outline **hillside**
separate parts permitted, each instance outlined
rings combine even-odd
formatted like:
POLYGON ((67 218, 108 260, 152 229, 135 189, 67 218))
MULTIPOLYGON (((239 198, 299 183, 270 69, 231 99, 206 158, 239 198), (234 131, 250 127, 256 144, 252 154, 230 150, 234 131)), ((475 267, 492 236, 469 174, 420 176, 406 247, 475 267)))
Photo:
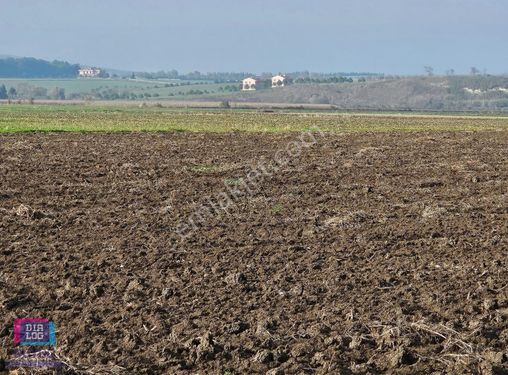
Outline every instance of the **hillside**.
POLYGON ((240 92, 214 98, 225 100, 251 102, 289 103, 333 104, 341 109, 354 109, 441 110, 508 110, 508 77, 480 76, 458 76, 454 77, 413 77, 394 79, 375 80, 363 82, 328 84, 297 84, 281 88, 261 90, 250 92, 240 92))
POLYGON ((26 57, 20 58, 9 57, 5 58, 0 58, 0 78, 69 78, 76 77, 79 67, 79 65, 57 60, 51 62, 45 60, 26 57))

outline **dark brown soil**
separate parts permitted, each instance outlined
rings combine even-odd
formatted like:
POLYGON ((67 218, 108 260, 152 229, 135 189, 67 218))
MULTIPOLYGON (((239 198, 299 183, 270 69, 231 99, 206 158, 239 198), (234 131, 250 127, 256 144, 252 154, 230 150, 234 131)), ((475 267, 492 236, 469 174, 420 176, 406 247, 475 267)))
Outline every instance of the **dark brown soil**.
POLYGON ((463 373, 504 374, 508 369, 508 132, 468 133, 325 135, 275 173, 259 182, 252 194, 239 197, 225 214, 208 216, 185 240, 174 230, 208 199, 241 183, 251 168, 264 158, 268 162, 299 135, 207 134, 21 134, 0 136, 0 339, 4 358, 12 345, 12 324, 16 317, 48 317, 58 326, 58 353, 76 368, 97 373, 160 374, 236 374, 463 373))

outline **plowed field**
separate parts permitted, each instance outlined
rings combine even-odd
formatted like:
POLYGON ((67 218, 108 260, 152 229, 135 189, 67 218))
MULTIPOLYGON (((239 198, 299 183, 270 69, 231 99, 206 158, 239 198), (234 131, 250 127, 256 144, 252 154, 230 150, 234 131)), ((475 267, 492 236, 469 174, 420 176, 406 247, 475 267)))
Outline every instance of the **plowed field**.
POLYGON ((156 374, 320 374, 377 373, 428 374, 434 372, 499 374, 508 372, 508 132, 470 132, 321 134, 276 168, 271 164, 300 134, 188 133, 156 134, 84 134, 64 133, 0 135, 0 355, 7 360, 12 343, 12 322, 18 317, 48 317, 57 324, 58 354, 76 369, 96 373, 156 374), (195 215, 216 197, 244 188, 243 193, 229 200, 226 208, 195 215), (248 173, 263 160, 274 168, 247 188, 248 173))

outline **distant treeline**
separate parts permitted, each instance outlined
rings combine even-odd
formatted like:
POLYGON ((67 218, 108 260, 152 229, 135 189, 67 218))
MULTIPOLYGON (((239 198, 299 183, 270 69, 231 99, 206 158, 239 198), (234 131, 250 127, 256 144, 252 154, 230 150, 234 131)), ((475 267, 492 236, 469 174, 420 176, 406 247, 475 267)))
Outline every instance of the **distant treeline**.
POLYGON ((313 72, 304 71, 300 72, 296 72, 286 73, 294 79, 307 79, 324 80, 328 80, 333 78, 346 77, 377 77, 385 75, 380 73, 362 72, 349 72, 321 73, 313 72))
MULTIPOLYGON (((57 60, 51 62, 45 60, 28 57, 20 58, 8 58, 0 59, 0 78, 73 78, 78 75, 79 65, 57 60)), ((183 74, 174 69, 168 71, 125 73, 112 74, 114 78, 121 76, 126 78, 157 79, 173 79, 197 81, 205 81, 217 83, 227 83, 238 82, 247 77, 252 76, 258 76, 262 79, 268 79, 275 74, 271 72, 265 72, 259 75, 248 72, 212 72, 204 73, 195 71, 183 74)), ((294 80, 303 83, 332 82, 343 82, 344 77, 359 77, 382 76, 381 74, 365 72, 335 73, 317 73, 305 71, 293 72, 284 73, 294 80)), ((100 78, 106 78, 110 75, 103 70, 100 78)))
POLYGON ((64 88, 55 87, 48 91, 48 89, 44 87, 40 87, 24 83, 17 84, 17 88, 13 87, 7 88, 4 84, 0 85, 0 99, 35 99, 53 99, 62 100, 66 99, 65 92, 64 88))
MULTIPOLYGON (((343 83, 345 82, 352 83, 354 82, 353 78, 349 77, 338 76, 336 77, 319 78, 301 77, 296 78, 292 81, 295 83, 343 83)), ((365 77, 360 77, 357 81, 363 82, 365 81, 365 77)))
POLYGON ((2 84, 0 86, 0 99, 7 99, 11 101, 15 100, 54 99, 60 100, 71 99, 87 99, 110 100, 132 100, 153 98, 157 98, 160 94, 141 93, 137 94, 129 91, 109 88, 100 88, 92 89, 90 92, 86 91, 78 93, 72 93, 67 96, 64 88, 55 87, 49 90, 45 87, 36 86, 25 83, 20 83, 15 87, 13 86, 9 88, 2 84))
MULTIPOLYGON (((259 76, 248 72, 215 72, 203 73, 196 71, 184 74, 180 74, 176 69, 170 71, 161 71, 152 73, 144 72, 132 73, 131 78, 154 79, 169 79, 192 80, 202 80, 217 83, 238 82, 247 77, 251 76, 259 76)), ((301 83, 338 82, 345 82, 350 80, 344 81, 345 77, 367 77, 382 76, 382 74, 365 72, 333 73, 316 73, 305 71, 301 72, 292 72, 285 74, 294 80, 301 83)), ((265 72, 259 75, 260 79, 269 79, 275 74, 271 72, 265 72)))
POLYGON ((77 76, 79 68, 79 65, 57 60, 51 62, 39 59, 31 58, 8 58, 4 59, 0 59, 0 77, 5 78, 72 78, 77 76))
POLYGON ((198 80, 209 81, 217 83, 235 82, 239 81, 248 76, 252 76, 252 73, 240 72, 217 72, 203 73, 196 71, 184 74, 180 74, 177 70, 172 70, 170 71, 161 71, 152 73, 146 72, 140 72, 132 74, 131 78, 154 79, 169 79, 192 80, 198 80))

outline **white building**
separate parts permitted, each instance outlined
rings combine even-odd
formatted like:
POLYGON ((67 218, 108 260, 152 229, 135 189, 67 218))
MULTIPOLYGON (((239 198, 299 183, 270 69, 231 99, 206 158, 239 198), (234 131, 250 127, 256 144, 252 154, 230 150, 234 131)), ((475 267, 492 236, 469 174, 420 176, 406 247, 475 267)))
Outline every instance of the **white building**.
POLYGON ((256 86, 258 82, 258 80, 252 77, 249 77, 242 80, 242 90, 245 91, 256 90, 256 86))
POLYGON ((79 71, 79 77, 96 77, 100 75, 101 71, 100 69, 96 68, 80 68, 79 71))
POLYGON ((286 82, 286 76, 280 75, 280 74, 272 77, 272 88, 285 86, 286 82))

